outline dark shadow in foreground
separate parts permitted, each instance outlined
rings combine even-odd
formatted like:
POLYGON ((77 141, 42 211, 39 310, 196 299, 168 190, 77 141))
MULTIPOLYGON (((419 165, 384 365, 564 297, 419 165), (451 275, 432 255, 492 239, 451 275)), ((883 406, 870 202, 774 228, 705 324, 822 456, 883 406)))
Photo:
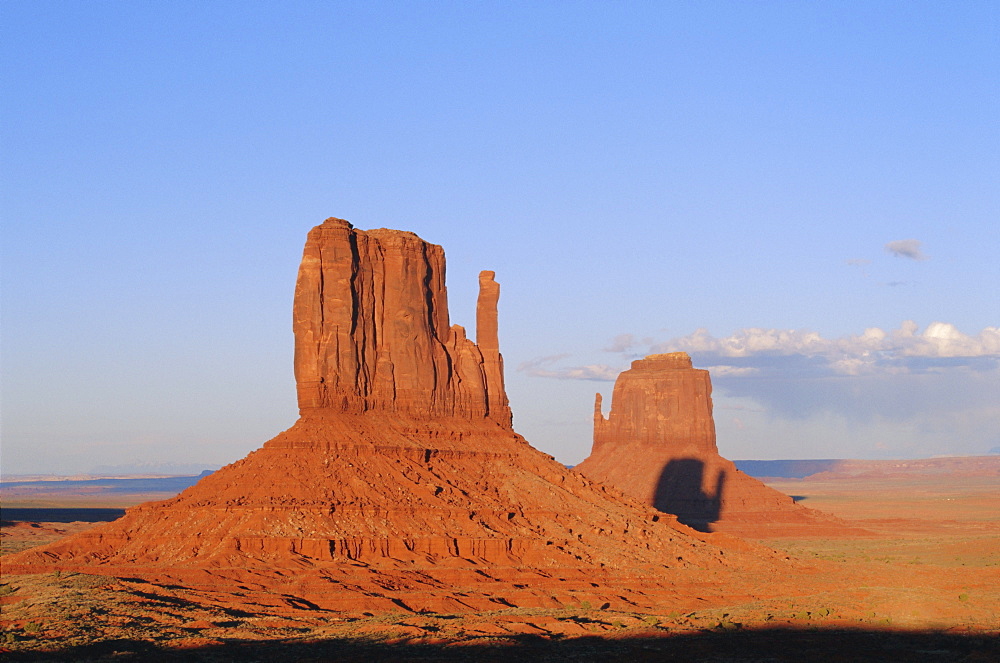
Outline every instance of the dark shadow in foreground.
POLYGON ((183 649, 169 649, 145 640, 111 640, 50 653, 4 652, 2 659, 12 661, 237 661, 241 663, 309 661, 367 662, 380 661, 557 661, 699 661, 741 662, 758 661, 781 662, 878 662, 1000 661, 1000 635, 881 630, 775 628, 771 629, 714 631, 656 636, 604 638, 594 636, 554 638, 526 635, 495 636, 452 642, 378 642, 359 639, 335 640, 247 640, 183 649))
POLYGON ((655 489, 653 506, 658 510, 676 515, 681 523, 703 532, 712 532, 711 525, 719 519, 722 494, 726 478, 725 472, 721 470, 717 476, 713 493, 703 490, 703 483, 705 468, 703 461, 691 458, 670 460, 662 470, 655 489))
POLYGON ((82 522, 107 522, 115 520, 125 515, 125 509, 113 508, 56 508, 42 507, 8 508, 0 508, 0 519, 5 527, 18 522, 50 522, 59 523, 82 522))

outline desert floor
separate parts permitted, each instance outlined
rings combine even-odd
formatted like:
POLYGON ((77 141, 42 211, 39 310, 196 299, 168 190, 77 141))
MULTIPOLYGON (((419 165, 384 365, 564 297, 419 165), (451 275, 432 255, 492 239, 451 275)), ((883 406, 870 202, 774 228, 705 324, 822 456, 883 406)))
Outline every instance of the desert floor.
MULTIPOLYGON (((483 614, 347 614, 300 610, 271 615, 203 601, 182 587, 152 584, 141 580, 72 573, 4 576, 0 585, 0 659, 15 661, 45 660, 364 661, 435 660, 824 661, 1000 661, 1000 476, 822 477, 802 479, 775 479, 767 483, 811 507, 834 514, 871 533, 867 536, 804 539, 768 538, 763 530, 758 541, 805 563, 810 568, 796 596, 748 600, 735 597, 731 607, 676 611, 665 605, 661 614, 625 613, 586 605, 570 609, 510 609, 483 614)), ((3 554, 55 540, 92 525, 85 523, 3 522, 3 554)), ((68 496, 63 504, 48 494, 45 503, 20 502, 5 506, 88 507, 87 496, 68 496)), ((127 506, 150 496, 117 496, 114 504, 98 499, 93 507, 127 506)))

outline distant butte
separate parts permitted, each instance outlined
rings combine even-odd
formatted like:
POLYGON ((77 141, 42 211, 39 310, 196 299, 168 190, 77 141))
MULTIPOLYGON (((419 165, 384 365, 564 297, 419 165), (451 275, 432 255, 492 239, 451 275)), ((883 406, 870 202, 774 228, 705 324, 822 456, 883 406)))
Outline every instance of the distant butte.
POLYGON ((593 448, 590 456, 574 468, 590 478, 618 488, 626 494, 665 513, 673 514, 683 523, 704 532, 722 532, 747 537, 766 537, 848 533, 847 525, 833 517, 795 503, 792 498, 739 471, 732 462, 720 456, 717 446, 709 371, 693 368, 691 358, 684 352, 651 355, 636 361, 616 379, 609 418, 604 418, 600 393, 595 400, 593 448))
POLYGON ((290 428, 244 458, 213 473, 172 499, 133 507, 122 518, 51 545, 4 557, 5 573, 70 569, 187 587, 216 602, 270 610, 411 611, 457 612, 524 607, 604 605, 643 610, 724 604, 733 593, 748 595, 764 576, 776 581, 791 563, 762 548, 727 536, 703 534, 568 469, 531 446, 513 430, 497 336, 498 286, 491 271, 481 273, 475 343, 449 321, 443 250, 411 233, 385 229, 361 231, 342 219, 329 219, 309 233, 296 286, 294 303, 295 373, 301 418, 290 428))

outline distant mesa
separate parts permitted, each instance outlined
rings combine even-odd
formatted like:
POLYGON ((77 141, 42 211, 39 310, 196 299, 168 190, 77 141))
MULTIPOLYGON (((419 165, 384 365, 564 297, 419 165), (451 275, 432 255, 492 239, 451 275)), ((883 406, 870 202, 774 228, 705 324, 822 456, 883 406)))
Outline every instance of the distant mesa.
POLYGON ((756 478, 762 479, 793 478, 805 478, 823 472, 828 472, 836 468, 843 461, 835 459, 787 459, 783 460, 733 460, 736 468, 756 478))
POLYGON ((614 486, 630 496, 661 511, 674 515, 683 523, 704 532, 723 532, 752 538, 815 533, 820 529, 845 533, 847 526, 836 518, 794 503, 793 499, 738 470, 733 463, 718 454, 709 371, 693 368, 691 358, 684 352, 652 355, 632 362, 631 368, 620 374, 614 385, 609 417, 603 415, 601 394, 595 397, 593 452, 574 469, 592 479, 614 486))
POLYGON ((805 477, 811 480, 832 480, 865 478, 878 479, 900 478, 983 477, 1000 476, 1000 456, 984 456, 937 457, 922 459, 864 460, 851 459, 818 461, 737 461, 737 466, 743 465, 748 473, 757 472, 756 476, 767 476, 771 478, 794 477, 805 477))
MULTIPOLYGON (((384 229, 361 231, 342 219, 329 219, 308 233, 294 298, 295 373, 301 418, 290 428, 244 458, 209 475, 174 498, 130 508, 124 517, 54 544, 5 557, 5 573, 74 569, 192 587, 215 596, 240 594, 239 601, 292 612, 303 605, 337 611, 460 611, 590 604, 644 609, 667 602, 674 606, 721 604, 734 588, 753 586, 756 572, 783 564, 774 553, 736 539, 705 535, 568 469, 531 446, 513 430, 497 336, 498 286, 492 272, 481 272, 475 342, 449 320, 443 250, 408 232, 384 229)), ((707 430, 700 433, 702 459, 714 443, 707 430)))
POLYGON ((88 475, 94 477, 117 477, 156 476, 160 477, 175 476, 191 476, 214 471, 221 466, 217 464, 189 463, 149 462, 151 463, 138 463, 96 466, 89 470, 88 475))

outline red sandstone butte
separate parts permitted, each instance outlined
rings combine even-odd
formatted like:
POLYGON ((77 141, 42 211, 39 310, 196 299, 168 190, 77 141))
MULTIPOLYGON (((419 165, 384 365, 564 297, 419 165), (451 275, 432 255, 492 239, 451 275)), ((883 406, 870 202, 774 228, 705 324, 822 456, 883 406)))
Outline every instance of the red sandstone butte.
POLYGON ((513 431, 496 331, 499 288, 490 271, 480 275, 476 344, 448 320, 443 250, 408 232, 381 229, 361 232, 340 219, 329 219, 308 234, 294 302, 295 372, 300 409, 297 423, 244 458, 215 472, 174 498, 130 508, 123 518, 53 544, 4 558, 5 573, 30 572, 59 568, 122 576, 191 588, 207 600, 280 609, 460 611, 590 604, 639 609, 719 604, 735 593, 745 595, 765 577, 773 582, 788 563, 762 548, 724 536, 703 534, 567 469, 513 431))
POLYGON ((826 532, 844 532, 846 525, 832 516, 796 504, 792 498, 737 470, 733 463, 719 455, 713 416, 712 387, 708 370, 695 369, 686 352, 651 355, 635 362, 616 379, 609 418, 603 416, 601 394, 595 399, 593 452, 574 469, 594 480, 604 482, 661 511, 676 515, 681 522, 702 531, 716 531, 748 537, 790 536, 826 532))
POLYGON ((413 233, 383 229, 358 232, 345 220, 329 219, 309 233, 297 281, 293 312, 295 340, 295 372, 300 413, 332 411, 354 414, 376 411, 436 417, 488 418, 509 428, 511 415, 503 385, 502 361, 497 342, 497 303, 500 292, 491 272, 480 273, 480 294, 477 310, 477 344, 467 339, 462 326, 450 326, 445 282, 445 259, 442 247, 426 243, 413 233))

